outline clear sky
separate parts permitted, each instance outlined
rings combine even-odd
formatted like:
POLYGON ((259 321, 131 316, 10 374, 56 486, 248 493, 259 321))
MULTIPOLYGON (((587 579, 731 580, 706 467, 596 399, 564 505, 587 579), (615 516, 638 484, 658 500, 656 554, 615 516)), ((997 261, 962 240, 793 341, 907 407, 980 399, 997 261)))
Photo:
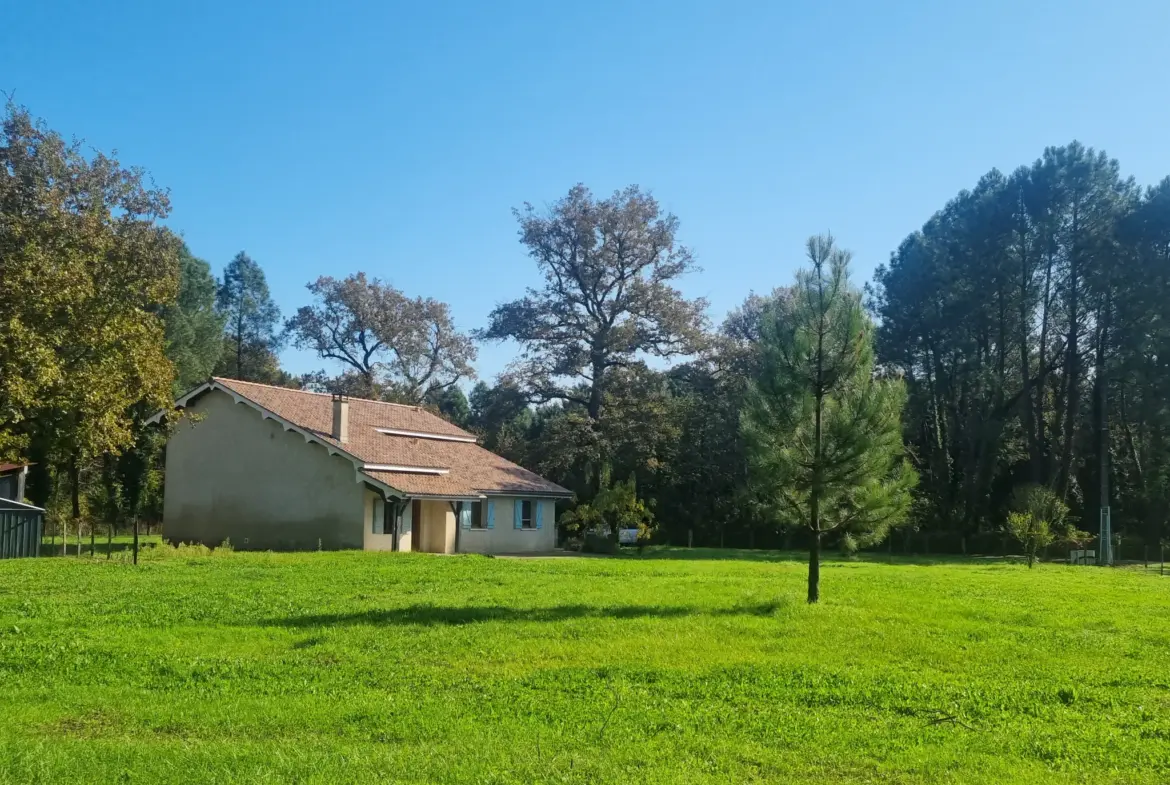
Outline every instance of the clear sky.
MULTIPOLYGON (((682 282, 685 293, 708 297, 715 322, 749 293, 789 282, 808 234, 830 230, 853 252, 859 282, 935 210, 993 166, 1008 171, 1073 138, 1108 151, 1143 185, 1170 175, 1170 4, 1164 0, 916 2, 422 2, 74 2, 8 0, 0 17, 0 86, 58 130, 147 169, 174 196, 171 223, 217 271, 240 249, 263 264, 276 300, 287 315, 308 299, 303 284, 319 275, 366 271, 407 291, 448 301, 461 328, 482 327, 491 308, 537 282, 536 269, 518 242, 511 207, 554 201, 580 180, 600 195, 634 182, 650 190, 681 220, 681 240, 693 248, 704 270, 682 282)), ((481 347, 480 375, 490 379, 510 360, 515 347, 481 347)), ((285 352, 285 364, 295 372, 322 367, 311 355, 285 352)))

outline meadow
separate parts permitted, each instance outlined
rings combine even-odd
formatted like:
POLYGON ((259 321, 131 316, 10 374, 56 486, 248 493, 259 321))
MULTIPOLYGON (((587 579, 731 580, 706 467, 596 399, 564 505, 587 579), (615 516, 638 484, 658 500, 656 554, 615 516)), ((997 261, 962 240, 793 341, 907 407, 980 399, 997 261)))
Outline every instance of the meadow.
POLYGON ((1170 579, 1143 571, 1042 565, 1033 571, 1007 561, 830 561, 823 569, 821 605, 803 603, 805 568, 798 554, 654 550, 641 557, 520 559, 365 553, 256 554, 158 550, 136 566, 99 556, 0 562, 0 783, 332 783, 365 782, 468 783, 806 783, 1164 783, 1170 780, 1170 579))

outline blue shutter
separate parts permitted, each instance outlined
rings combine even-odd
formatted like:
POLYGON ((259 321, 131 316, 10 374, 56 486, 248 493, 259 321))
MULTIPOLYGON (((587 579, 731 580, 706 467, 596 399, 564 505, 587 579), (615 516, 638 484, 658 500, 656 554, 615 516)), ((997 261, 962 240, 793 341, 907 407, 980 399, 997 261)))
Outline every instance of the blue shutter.
POLYGON ((463 529, 470 529, 472 521, 472 508, 469 502, 459 502, 459 514, 460 524, 463 529))
POLYGON ((487 519, 486 528, 490 529, 494 529, 494 521, 495 515, 494 504, 494 500, 489 499, 486 503, 487 505, 487 519))
POLYGON ((513 503, 514 515, 514 529, 523 529, 522 516, 522 499, 514 499, 513 503))
POLYGON ((535 528, 539 530, 542 528, 542 516, 544 505, 544 501, 533 501, 534 510, 535 528))

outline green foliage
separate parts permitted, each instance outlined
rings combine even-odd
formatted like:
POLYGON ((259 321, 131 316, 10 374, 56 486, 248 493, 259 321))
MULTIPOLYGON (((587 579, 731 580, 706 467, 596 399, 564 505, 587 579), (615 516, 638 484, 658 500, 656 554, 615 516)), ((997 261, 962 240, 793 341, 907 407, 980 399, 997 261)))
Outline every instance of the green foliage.
POLYGON ((162 309, 167 355, 175 367, 174 393, 176 397, 205 381, 211 376, 223 351, 224 316, 216 308, 216 282, 207 262, 194 256, 184 243, 179 248, 179 290, 176 302, 162 309))
POLYGON ((591 532, 607 535, 616 543, 618 531, 624 529, 637 529, 639 543, 646 543, 652 537, 655 525, 654 515, 647 502, 638 496, 635 478, 631 477, 624 481, 612 483, 606 473, 602 479, 602 486, 591 502, 581 503, 561 516, 561 526, 570 533, 585 535, 591 532))
POLYGON ((710 783, 1060 783, 1158 785, 1170 779, 1170 723, 1159 707, 1167 674, 1165 581, 1126 570, 1051 569, 1027 571, 997 561, 840 565, 841 583, 816 610, 803 607, 804 564, 779 553, 648 549, 645 558, 503 559, 376 553, 181 555, 171 547, 169 556, 131 566, 98 559, 39 559, 0 563, 0 672, 5 675, 0 727, 0 783, 381 782, 405 777, 419 782, 710 783), (1084 607, 1109 607, 1109 619, 1086 619, 1084 607))
POLYGON ((808 241, 809 268, 799 272, 794 290, 768 305, 761 321, 759 365, 742 419, 753 487, 775 521, 784 526, 806 528, 812 533, 808 594, 809 603, 819 599, 819 548, 824 534, 849 535, 861 546, 879 543, 906 518, 917 476, 903 457, 901 418, 906 392, 900 380, 876 377, 872 346, 872 325, 861 309, 859 292, 850 287, 848 273, 849 254, 837 248, 831 237, 814 237, 808 241))
POLYGON ((469 427, 471 420, 471 410, 468 398, 461 388, 457 386, 451 386, 438 391, 434 391, 427 396, 426 403, 437 410, 447 420, 463 428, 469 427))
POLYGON ((585 186, 579 185, 542 213, 529 204, 516 212, 521 238, 543 277, 542 287, 530 289, 523 298, 497 306, 480 338, 491 340, 513 339, 521 344, 523 354, 510 368, 505 380, 537 404, 555 401, 563 405, 566 419, 557 429, 574 433, 574 442, 548 441, 537 450, 544 453, 542 465, 564 473, 570 485, 590 496, 598 489, 602 466, 614 463, 613 435, 642 424, 653 428, 664 420, 610 417, 607 410, 616 399, 628 399, 621 387, 653 375, 644 367, 645 356, 668 358, 697 351, 705 343, 705 301, 685 298, 674 283, 696 267, 690 250, 676 243, 677 217, 663 212, 655 199, 634 186, 597 200, 585 186))
MULTIPOLYGON (((173 369, 164 352, 163 325, 157 313, 175 301, 179 282, 178 239, 160 224, 171 208, 166 192, 147 187, 145 174, 101 153, 87 154, 81 142, 68 143, 20 107, 8 103, 0 130, 0 283, 0 455, 13 456, 34 449, 42 469, 70 465, 74 489, 83 466, 103 452, 119 452, 134 441, 132 406, 161 407, 169 400, 173 369)), ((47 477, 38 479, 39 495, 46 496, 47 477)))
POLYGON ((613 534, 596 531, 586 531, 582 539, 581 552, 604 555, 613 555, 620 552, 620 545, 613 534))
POLYGON ((278 384, 280 372, 276 354, 282 342, 279 332, 280 310, 271 297, 264 272, 258 263, 241 250, 227 265, 217 291, 216 300, 217 310, 224 323, 223 349, 215 370, 215 374, 245 381, 278 384))
POLYGON ((1023 546, 1029 568, 1033 567, 1039 553, 1056 540, 1058 533, 1069 539, 1085 533, 1070 531, 1066 524, 1068 508, 1053 491, 1046 487, 1037 485, 1026 485, 1016 489, 1012 498, 1012 509, 1007 516, 1006 529, 1023 546))
POLYGON ((1026 482, 1049 486, 1085 520, 1096 521, 1101 504, 1112 504, 1114 524, 1153 542, 1165 528, 1170 486, 1165 481, 1170 460, 1170 370, 1164 361, 1170 349, 1170 249, 1170 181, 1142 193, 1107 155, 1075 143, 1046 149, 1039 159, 1007 176, 993 169, 969 191, 964 190, 904 241, 875 276, 872 304, 880 319, 879 362, 902 373, 908 384, 907 433, 923 481, 915 514, 921 526, 967 533, 992 530, 1004 519, 1012 488, 1026 482), (1112 496, 1101 499, 1102 455, 1112 496))

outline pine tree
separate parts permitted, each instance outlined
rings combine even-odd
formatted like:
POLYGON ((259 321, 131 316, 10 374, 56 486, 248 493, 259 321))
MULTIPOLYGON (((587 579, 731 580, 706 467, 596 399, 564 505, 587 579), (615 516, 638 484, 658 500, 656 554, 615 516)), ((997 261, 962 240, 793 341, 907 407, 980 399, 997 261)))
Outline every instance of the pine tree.
POLYGON ((244 252, 239 252, 227 266, 217 292, 216 307, 225 322, 223 353, 216 367, 216 373, 245 381, 266 382, 271 383, 279 372, 279 364, 275 356, 281 345, 281 337, 278 331, 280 311, 270 295, 265 275, 261 267, 244 252))
POLYGON ((873 325, 863 312, 859 292, 850 286, 848 275, 849 252, 837 248, 830 236, 817 236, 808 240, 807 253, 811 268, 798 272, 796 285, 769 305, 762 321, 759 369, 751 387, 742 420, 753 486, 776 520, 786 526, 807 528, 811 536, 808 578, 808 603, 819 601, 820 548, 826 535, 837 534, 863 546, 880 542, 906 515, 917 476, 904 459, 900 420, 906 394, 901 380, 879 378, 875 373, 873 354, 873 325))

